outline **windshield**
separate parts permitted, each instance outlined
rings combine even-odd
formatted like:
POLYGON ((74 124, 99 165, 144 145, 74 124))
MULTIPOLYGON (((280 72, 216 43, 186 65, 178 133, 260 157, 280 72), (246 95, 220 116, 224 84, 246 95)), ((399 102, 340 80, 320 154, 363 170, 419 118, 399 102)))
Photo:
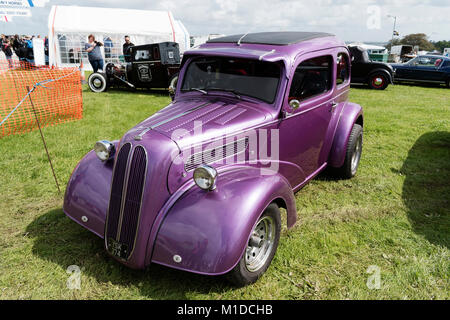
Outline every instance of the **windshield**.
POLYGON ((407 62, 408 65, 419 66, 438 67, 441 63, 443 60, 443 59, 439 57, 423 56, 419 56, 407 62))
POLYGON ((185 74, 181 91, 199 91, 208 94, 212 91, 219 91, 232 92, 237 96, 244 95, 256 98, 268 103, 274 103, 280 79, 281 68, 279 64, 254 60, 222 57, 201 57, 193 60, 189 65, 185 74))

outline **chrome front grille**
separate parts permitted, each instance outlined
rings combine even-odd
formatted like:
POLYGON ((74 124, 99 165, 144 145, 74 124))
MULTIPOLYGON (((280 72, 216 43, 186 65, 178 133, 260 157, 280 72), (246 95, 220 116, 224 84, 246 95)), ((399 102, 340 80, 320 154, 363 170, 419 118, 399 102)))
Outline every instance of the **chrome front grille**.
POLYGON ((147 155, 145 149, 141 146, 136 146, 130 154, 131 146, 128 142, 121 148, 118 154, 112 180, 111 196, 109 206, 106 225, 105 236, 105 242, 108 251, 121 259, 128 260, 132 253, 135 245, 137 232, 139 225, 140 212, 147 168, 147 155))

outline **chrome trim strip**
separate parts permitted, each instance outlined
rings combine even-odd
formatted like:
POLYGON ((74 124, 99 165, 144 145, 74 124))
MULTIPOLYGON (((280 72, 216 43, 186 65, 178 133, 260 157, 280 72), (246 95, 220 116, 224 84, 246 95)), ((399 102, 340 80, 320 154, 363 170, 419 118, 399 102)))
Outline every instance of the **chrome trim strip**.
POLYGON ((415 79, 399 78, 395 78, 394 81, 395 81, 418 82, 435 83, 445 83, 445 81, 443 80, 427 80, 415 79))
MULTIPOLYGON (((349 92, 351 90, 349 89, 348 89, 335 96, 334 95, 328 100, 320 104, 306 110, 303 110, 290 115, 282 119, 283 120, 291 118, 308 112, 316 109, 322 106, 327 103, 331 102, 342 95, 349 92)), ((301 110, 301 105, 300 108, 301 110)))
POLYGON ((143 135, 144 135, 151 130, 152 130, 156 128, 169 122, 191 113, 198 110, 199 109, 207 106, 208 105, 212 104, 211 102, 207 102, 184 112, 180 114, 174 116, 153 125, 143 130, 140 134, 135 136, 134 138, 137 142, 138 141, 142 140, 143 135))
POLYGON ((268 55, 275 53, 277 51, 274 49, 269 52, 267 52, 263 54, 259 57, 259 61, 262 61, 263 58, 268 55))

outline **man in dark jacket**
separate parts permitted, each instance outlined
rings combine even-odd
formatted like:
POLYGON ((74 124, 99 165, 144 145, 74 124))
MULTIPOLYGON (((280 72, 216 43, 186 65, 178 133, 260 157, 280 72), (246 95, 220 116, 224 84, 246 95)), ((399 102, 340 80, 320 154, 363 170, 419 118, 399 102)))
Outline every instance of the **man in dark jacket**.
POLYGON ((10 44, 10 40, 9 39, 6 39, 2 40, 2 46, 1 48, 5 55, 10 69, 13 67, 12 58, 13 52, 10 44))
POLYGON ((14 38, 12 45, 15 52, 19 59, 20 60, 22 61, 26 61, 26 56, 27 50, 26 46, 23 41, 22 41, 18 35, 15 35, 14 38))
POLYGON ((125 36, 125 42, 123 45, 123 54, 126 62, 130 62, 131 60, 131 54, 129 51, 132 46, 134 46, 134 44, 130 41, 130 37, 129 36, 125 36))

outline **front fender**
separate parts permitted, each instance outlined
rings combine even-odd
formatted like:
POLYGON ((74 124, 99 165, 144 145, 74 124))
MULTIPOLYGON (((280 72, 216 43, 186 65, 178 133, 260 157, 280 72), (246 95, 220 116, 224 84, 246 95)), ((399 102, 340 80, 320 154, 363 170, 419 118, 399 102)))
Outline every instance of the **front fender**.
MULTIPOLYGON (((97 235, 102 238, 104 237, 104 225, 109 202, 113 165, 113 161, 104 163, 98 159, 93 149, 81 160, 75 168, 68 183, 64 199, 63 211, 68 217, 97 235)), ((114 144, 117 150, 118 141, 113 141, 114 144)))
POLYGON ((294 226, 296 219, 295 198, 291 187, 285 178, 278 174, 267 176, 261 176, 259 168, 247 168, 220 174, 217 183, 217 188, 213 191, 207 192, 194 185, 189 191, 183 194, 169 210, 165 213, 165 217, 159 228, 154 246, 151 262, 183 270, 202 274, 215 275, 227 273, 238 263, 247 245, 251 231, 262 213, 269 204, 275 201, 286 205, 289 227, 294 226), (174 255, 181 256, 181 262, 174 262, 174 255))
POLYGON ((332 147, 330 152, 328 164, 332 167, 339 168, 344 164, 348 141, 350 135, 353 127, 355 123, 363 125, 363 110, 361 106, 357 104, 351 103, 347 103, 342 110, 339 120, 338 126, 334 135, 332 147))

